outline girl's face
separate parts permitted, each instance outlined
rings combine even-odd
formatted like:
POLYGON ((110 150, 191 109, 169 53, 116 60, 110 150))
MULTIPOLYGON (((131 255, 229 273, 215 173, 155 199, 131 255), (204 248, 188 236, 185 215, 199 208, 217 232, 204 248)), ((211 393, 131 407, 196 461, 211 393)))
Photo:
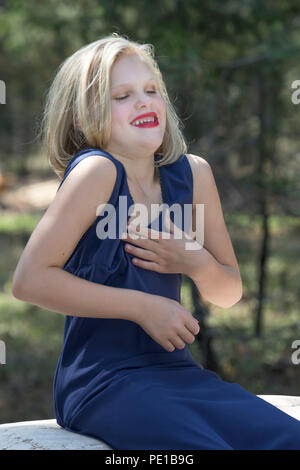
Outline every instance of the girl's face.
POLYGON ((159 147, 163 140, 166 124, 166 105, 159 91, 157 81, 147 65, 135 54, 120 56, 112 67, 110 81, 111 107, 111 135, 107 150, 120 155, 124 155, 139 156, 153 154, 159 147), (143 126, 136 126, 133 121, 140 116, 149 113, 155 113, 157 121, 143 126))

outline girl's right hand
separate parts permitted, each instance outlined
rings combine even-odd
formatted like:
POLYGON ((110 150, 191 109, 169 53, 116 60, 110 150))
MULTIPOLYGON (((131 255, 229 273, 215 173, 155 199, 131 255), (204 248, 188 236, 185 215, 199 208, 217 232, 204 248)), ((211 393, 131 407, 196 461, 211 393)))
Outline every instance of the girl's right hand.
POLYGON ((145 303, 143 311, 140 312, 137 322, 143 329, 148 334, 167 351, 172 352, 175 348, 179 349, 183 349, 187 343, 192 344, 200 330, 198 322, 189 311, 182 306, 179 302, 162 296, 150 294, 145 303))

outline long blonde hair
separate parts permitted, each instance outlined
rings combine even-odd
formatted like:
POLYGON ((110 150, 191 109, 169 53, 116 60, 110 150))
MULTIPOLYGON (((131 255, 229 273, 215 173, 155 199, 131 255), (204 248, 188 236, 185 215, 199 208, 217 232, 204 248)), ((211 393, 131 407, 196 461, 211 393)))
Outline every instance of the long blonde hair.
POLYGON ((155 166, 160 166, 174 162, 188 150, 181 130, 182 125, 171 103, 159 68, 154 58, 154 47, 150 44, 142 44, 128 39, 116 33, 112 34, 82 47, 69 57, 60 65, 47 95, 41 122, 40 135, 50 166, 59 177, 63 178, 66 167, 75 154, 86 147, 91 147, 105 150, 110 138, 111 121, 110 92, 109 87, 111 67, 121 53, 136 53, 148 66, 157 79, 159 90, 166 104, 166 128, 162 143, 155 153, 161 155, 160 163, 155 166))

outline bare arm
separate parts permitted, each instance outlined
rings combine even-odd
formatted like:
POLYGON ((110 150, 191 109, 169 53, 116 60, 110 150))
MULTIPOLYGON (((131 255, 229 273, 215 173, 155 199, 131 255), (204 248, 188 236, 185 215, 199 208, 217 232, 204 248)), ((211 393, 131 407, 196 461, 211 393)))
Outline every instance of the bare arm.
POLYGON ((83 235, 96 218, 96 210, 99 204, 107 203, 113 190, 116 178, 116 169, 114 164, 107 158, 95 155, 85 159, 78 163, 66 178, 49 207, 33 232, 20 258, 13 277, 12 294, 17 298, 26 302, 63 314, 84 317, 121 318, 137 321, 139 313, 143 310, 145 299, 150 295, 140 291, 106 286, 82 279, 62 269, 83 235))
MULTIPOLYGON (((204 299, 214 304, 224 308, 230 308, 242 298, 242 282, 237 261, 225 223, 220 200, 212 170, 208 162, 202 158, 189 153, 188 157, 192 168, 194 184, 194 204, 204 204, 204 244, 201 250, 191 251, 191 267, 190 276, 197 286, 200 293, 204 299)), ((198 239, 197 232, 196 239, 202 246, 201 232, 198 239)), ((196 214, 193 211, 193 220, 196 214)))
POLYGON ((58 313, 81 317, 112 318, 126 319, 138 322, 140 312, 143 311, 145 296, 150 294, 135 290, 119 288, 103 285, 82 279, 57 267, 49 267, 34 273, 31 277, 32 285, 23 290, 17 291, 14 296, 24 301, 58 313))

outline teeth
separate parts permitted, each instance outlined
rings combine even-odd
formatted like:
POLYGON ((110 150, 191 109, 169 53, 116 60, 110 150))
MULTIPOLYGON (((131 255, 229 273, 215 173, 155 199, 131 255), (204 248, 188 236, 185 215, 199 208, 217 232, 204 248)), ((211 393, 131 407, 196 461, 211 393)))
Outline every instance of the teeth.
POLYGON ((133 125, 138 125, 148 122, 154 122, 155 120, 155 118, 153 117, 148 117, 150 118, 146 118, 141 120, 134 121, 133 125))

